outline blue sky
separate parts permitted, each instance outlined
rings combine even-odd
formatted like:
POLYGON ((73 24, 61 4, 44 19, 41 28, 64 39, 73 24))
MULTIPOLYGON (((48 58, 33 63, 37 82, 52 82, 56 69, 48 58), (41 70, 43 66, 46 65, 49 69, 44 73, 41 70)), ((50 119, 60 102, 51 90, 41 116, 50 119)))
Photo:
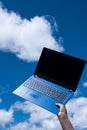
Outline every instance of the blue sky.
MULTIPOLYGON (((38 1, 33 0, 30 2, 29 0, 23 1, 25 0, 1 0, 0 7, 0 130, 45 130, 58 130, 56 129, 62 130, 58 120, 56 116, 45 110, 11 93, 15 89, 24 81, 31 75, 33 74, 35 68, 43 46, 58 50, 71 55, 87 60, 87 5, 87 0, 81 0, 77 1, 73 0, 66 0, 68 1, 62 0, 36 0, 38 1)), ((76 130, 87 130, 87 72, 87 63, 86 65, 80 81, 76 92, 72 99, 66 105, 68 112, 69 117, 73 124, 76 130)))

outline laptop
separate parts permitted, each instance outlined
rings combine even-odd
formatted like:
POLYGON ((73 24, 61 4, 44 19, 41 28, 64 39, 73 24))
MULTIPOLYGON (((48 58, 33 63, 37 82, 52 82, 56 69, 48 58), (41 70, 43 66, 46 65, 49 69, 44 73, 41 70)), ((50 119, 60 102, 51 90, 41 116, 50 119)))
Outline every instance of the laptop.
POLYGON ((60 103, 64 105, 70 100, 76 90, 80 79, 85 65, 86 61, 69 55, 53 50, 48 48, 44 47, 41 53, 41 55, 37 64, 34 74, 30 77, 24 82, 15 90, 12 92, 15 94, 37 105, 55 114, 59 113, 58 112, 58 109, 55 104, 56 103, 60 103))

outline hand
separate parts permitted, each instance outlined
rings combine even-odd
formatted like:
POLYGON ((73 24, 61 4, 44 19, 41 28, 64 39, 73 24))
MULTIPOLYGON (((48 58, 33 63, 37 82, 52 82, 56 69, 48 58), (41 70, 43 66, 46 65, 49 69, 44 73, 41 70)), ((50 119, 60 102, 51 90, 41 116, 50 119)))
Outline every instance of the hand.
POLYGON ((67 111, 64 105, 56 103, 56 105, 60 110, 61 111, 57 114, 58 118, 66 118, 67 116, 67 111))
POLYGON ((63 129, 64 130, 74 130, 74 129, 68 117, 67 112, 67 111, 64 105, 56 103, 56 105, 60 110, 60 111, 57 115, 61 125, 63 129))

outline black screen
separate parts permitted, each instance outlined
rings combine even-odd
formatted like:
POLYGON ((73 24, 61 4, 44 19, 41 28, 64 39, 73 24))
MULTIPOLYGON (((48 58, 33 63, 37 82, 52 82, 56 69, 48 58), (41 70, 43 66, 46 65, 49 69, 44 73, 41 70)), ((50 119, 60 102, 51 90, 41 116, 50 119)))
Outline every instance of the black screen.
POLYGON ((44 48, 41 55, 38 63, 34 74, 37 75, 38 75, 46 79, 56 83, 65 87, 73 90, 74 92, 76 89, 81 76, 84 66, 86 62, 87 61, 78 58, 67 55, 60 52, 55 51, 47 48, 44 48))

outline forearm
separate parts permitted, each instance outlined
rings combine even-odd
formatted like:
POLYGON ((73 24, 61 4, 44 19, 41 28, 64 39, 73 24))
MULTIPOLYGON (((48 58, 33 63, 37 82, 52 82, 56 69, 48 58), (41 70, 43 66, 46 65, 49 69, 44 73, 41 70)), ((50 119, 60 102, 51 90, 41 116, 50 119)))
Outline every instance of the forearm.
POLYGON ((67 112, 67 111, 64 105, 58 104, 56 102, 56 106, 60 108, 60 111, 57 115, 59 120, 62 127, 62 130, 74 130, 74 129, 68 117, 67 112))
POLYGON ((61 118, 60 116, 59 120, 61 124, 63 130, 74 130, 74 129, 68 117, 61 118))

